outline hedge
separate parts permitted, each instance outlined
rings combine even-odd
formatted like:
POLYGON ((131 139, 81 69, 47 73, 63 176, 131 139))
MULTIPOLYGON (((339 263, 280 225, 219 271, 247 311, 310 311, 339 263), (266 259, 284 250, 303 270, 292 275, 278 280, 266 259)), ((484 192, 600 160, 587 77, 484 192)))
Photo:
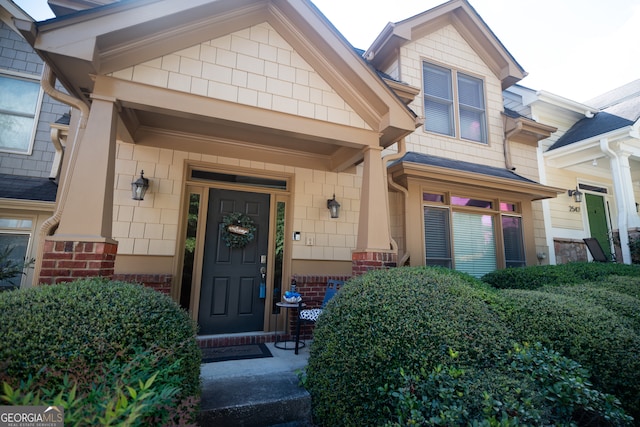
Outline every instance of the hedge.
MULTIPOLYGON (((168 297, 141 285, 98 279, 86 279, 75 282, 0 293, 0 324, 3 340, 0 350, 1 370, 0 379, 5 381, 9 387, 27 391, 30 379, 35 387, 68 392, 73 384, 86 393, 93 393, 98 385, 94 382, 106 378, 109 371, 122 371, 112 380, 118 382, 108 387, 114 392, 131 383, 131 378, 145 382, 155 375, 153 382, 157 393, 173 393, 173 404, 177 407, 183 402, 189 401, 194 409, 200 392, 200 352, 196 340, 196 326, 187 313, 168 297)), ((106 392, 98 394, 107 400, 113 397, 106 392)), ((139 381, 132 381, 136 387, 139 381)))
POLYGON ((612 275, 632 277, 640 277, 640 265, 631 265, 611 263, 597 263, 575 262, 559 265, 532 266, 520 268, 510 268, 494 271, 483 276, 482 280, 493 287, 501 289, 523 289, 534 290, 547 285, 563 285, 602 281, 612 275))
POLYGON ((385 421, 384 398, 377 389, 397 380, 399 369, 404 368, 409 373, 431 368, 448 361, 453 353, 461 365, 473 365, 480 369, 493 366, 496 352, 505 352, 511 344, 511 334, 486 302, 495 298, 494 291, 487 290, 481 285, 473 286, 470 279, 443 269, 419 267, 370 272, 348 282, 330 302, 317 322, 307 368, 306 386, 311 395, 314 419, 322 425, 377 425, 385 421))
POLYGON ((505 322, 510 325, 514 332, 522 341, 537 342, 578 362, 591 372, 594 385, 598 390, 618 396, 627 411, 638 420, 640 413, 640 336, 631 328, 626 320, 609 309, 578 297, 548 293, 542 291, 506 290, 501 292, 503 299, 499 309, 505 322))

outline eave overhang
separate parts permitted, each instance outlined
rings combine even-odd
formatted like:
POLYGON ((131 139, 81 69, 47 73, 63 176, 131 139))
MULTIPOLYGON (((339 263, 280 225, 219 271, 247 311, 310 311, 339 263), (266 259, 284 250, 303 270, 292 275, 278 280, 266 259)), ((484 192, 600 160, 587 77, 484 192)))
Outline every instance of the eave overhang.
POLYGON ((594 160, 605 156, 601 148, 601 141, 605 140, 610 147, 616 151, 626 153, 630 156, 640 159, 640 122, 636 122, 633 126, 628 126, 590 138, 547 151, 542 154, 547 165, 556 168, 567 168, 577 166, 585 163, 590 164, 594 160))
POLYGON ((523 79, 527 74, 473 8, 466 0, 452 0, 406 20, 395 23, 389 23, 383 30, 364 55, 377 69, 385 69, 388 64, 395 60, 399 48, 408 42, 429 34, 447 25, 453 25, 470 46, 479 54, 492 71, 501 81, 503 90, 523 79))
POLYGON ((431 182, 437 182, 447 186, 463 186, 470 194, 477 190, 488 190, 505 194, 511 194, 515 197, 532 201, 558 197, 557 195, 565 192, 566 190, 529 181, 509 179, 471 172, 411 162, 403 161, 391 166, 389 171, 395 181, 405 180, 409 178, 419 179, 431 182))
POLYGON ((502 114, 505 119, 505 133, 507 140, 526 144, 536 147, 539 141, 547 138, 557 130, 556 127, 545 125, 525 117, 512 117, 502 114))
MULTIPOLYGON (((292 46, 371 128, 378 136, 378 145, 386 147, 413 132, 420 124, 416 117, 402 101, 356 53, 350 45, 311 3, 292 0, 192 0, 188 2, 177 2, 173 0, 142 0, 134 2, 122 2, 76 13, 35 25, 27 22, 20 22, 21 32, 51 67, 58 78, 68 91, 88 103, 95 89, 95 78, 261 23, 267 22, 292 46)), ((369 145, 366 141, 361 147, 369 145)))

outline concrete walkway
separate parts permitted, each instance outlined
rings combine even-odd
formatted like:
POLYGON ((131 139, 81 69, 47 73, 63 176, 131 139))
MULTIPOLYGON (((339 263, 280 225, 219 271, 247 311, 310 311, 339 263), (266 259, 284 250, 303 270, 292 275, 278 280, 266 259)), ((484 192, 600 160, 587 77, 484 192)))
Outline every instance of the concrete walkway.
POLYGON ((201 411, 198 420, 200 426, 236 426, 255 427, 278 426, 311 426, 311 414, 310 397, 306 390, 299 385, 297 372, 306 366, 309 353, 308 345, 300 350, 296 356, 293 350, 286 350, 275 348, 272 342, 267 345, 273 357, 265 358, 207 363, 201 365, 202 392, 201 411))

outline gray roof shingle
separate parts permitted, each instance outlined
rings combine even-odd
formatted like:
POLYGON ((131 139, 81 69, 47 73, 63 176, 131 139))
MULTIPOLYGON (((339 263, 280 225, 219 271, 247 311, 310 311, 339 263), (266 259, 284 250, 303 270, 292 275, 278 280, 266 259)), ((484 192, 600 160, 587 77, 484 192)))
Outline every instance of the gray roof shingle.
POLYGON ((54 182, 46 178, 32 177, 4 174, 0 174, 0 198, 53 202, 55 201, 58 187, 54 182))
POLYGON ((507 179, 527 183, 537 183, 537 182, 521 176, 505 168, 500 168, 452 159, 412 152, 408 152, 394 164, 398 162, 408 162, 468 172, 489 176, 507 179))
POLYGON ((640 79, 595 98, 589 102, 603 109, 592 118, 583 118, 576 123, 561 137, 549 148, 549 151, 580 141, 623 128, 632 125, 640 119, 640 79))

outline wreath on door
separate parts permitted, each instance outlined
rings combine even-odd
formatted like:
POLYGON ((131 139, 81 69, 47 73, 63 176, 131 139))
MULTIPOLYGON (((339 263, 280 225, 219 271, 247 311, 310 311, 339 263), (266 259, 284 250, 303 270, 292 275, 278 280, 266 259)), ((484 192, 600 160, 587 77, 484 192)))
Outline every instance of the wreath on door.
POLYGON ((226 246, 233 248, 243 248, 254 239, 256 228, 253 220, 247 215, 240 212, 233 212, 223 217, 223 236, 226 246))

